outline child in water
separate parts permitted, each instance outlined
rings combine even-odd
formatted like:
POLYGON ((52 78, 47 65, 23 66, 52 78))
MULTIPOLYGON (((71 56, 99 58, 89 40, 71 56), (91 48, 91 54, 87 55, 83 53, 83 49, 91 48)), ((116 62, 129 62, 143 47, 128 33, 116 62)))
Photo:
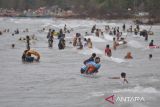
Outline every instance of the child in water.
POLYGON ((131 52, 128 52, 126 56, 123 58, 128 59, 133 59, 132 54, 131 56, 131 52))
POLYGON ((84 61, 85 66, 88 62, 93 61, 95 60, 96 54, 97 53, 92 53, 92 56, 88 59, 84 61))
POLYGON ((88 42, 86 38, 84 38, 83 42, 84 40, 83 45, 85 48, 88 44, 86 43, 88 42))
POLYGON ((82 73, 80 74, 91 74, 98 73, 98 71, 101 66, 100 62, 100 58, 98 56, 97 58, 96 56, 95 61, 91 61, 89 62, 81 68, 80 72, 82 73))
POLYGON ((122 72, 121 75, 121 77, 112 77, 108 79, 118 79, 122 80, 123 83, 128 83, 128 80, 126 78, 126 73, 122 72))
POLYGON ((149 44, 149 47, 152 48, 160 48, 160 46, 154 45, 154 40, 151 40, 149 44))
POLYGON ((116 50, 118 45, 115 38, 113 38, 113 49, 116 50))
POLYGON ((106 45, 105 54, 106 55, 109 57, 113 56, 112 55, 111 49, 110 49, 109 45, 106 45))
POLYGON ((75 47, 77 44, 77 39, 79 39, 75 36, 73 39, 73 46, 75 47))
POLYGON ((78 40, 77 44, 78 48, 76 49, 81 49, 79 50, 83 49, 83 47, 81 39, 82 38, 78 38, 78 40))
POLYGON ((92 48, 93 46, 92 47, 92 42, 90 38, 88 38, 87 42, 88 48, 92 48))
POLYGON ((156 46, 154 44, 154 40, 151 40, 150 44, 149 42, 149 46, 156 46))

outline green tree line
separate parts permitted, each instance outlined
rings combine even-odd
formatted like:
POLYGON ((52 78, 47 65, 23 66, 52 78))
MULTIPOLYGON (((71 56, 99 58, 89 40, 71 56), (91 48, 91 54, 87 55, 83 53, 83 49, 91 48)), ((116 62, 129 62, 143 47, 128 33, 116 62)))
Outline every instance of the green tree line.
POLYGON ((62 8, 65 9, 71 9, 79 13, 86 15, 90 15, 104 16, 111 14, 116 15, 120 15, 124 16, 137 12, 141 11, 145 11, 150 13, 152 17, 155 17, 160 16, 159 14, 160 10, 160 0, 0 0, 0 8, 12 8, 22 10, 31 8, 34 9, 42 6, 46 6, 51 7, 49 6, 57 5, 62 8), (132 10, 128 11, 129 7, 132 10))

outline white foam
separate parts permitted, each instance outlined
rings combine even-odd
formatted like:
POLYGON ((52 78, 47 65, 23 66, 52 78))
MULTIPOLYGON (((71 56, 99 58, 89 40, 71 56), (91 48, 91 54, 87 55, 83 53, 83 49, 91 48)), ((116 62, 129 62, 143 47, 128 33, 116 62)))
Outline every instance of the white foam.
POLYGON ((49 19, 38 19, 26 18, 22 19, 24 18, 13 18, 15 19, 11 18, 10 21, 17 24, 38 24, 42 23, 43 24, 50 23, 53 21, 49 19))
POLYGON ((85 50, 85 48, 82 50, 78 50, 79 55, 80 54, 87 55, 91 55, 93 53, 99 54, 103 54, 104 53, 100 50, 94 47, 91 49, 86 48, 85 50))
POLYGON ((97 97, 104 96, 104 92, 94 92, 90 93, 92 96, 97 97))
POLYGON ((104 37, 106 40, 113 41, 113 38, 115 37, 113 37, 108 34, 104 34, 104 37))
POLYGON ((110 23, 106 24, 110 26, 113 27, 117 26, 117 23, 110 23))
POLYGON ((122 34, 125 36, 127 36, 129 34, 126 32, 122 34))
POLYGON ((42 27, 48 27, 53 25, 50 23, 44 23, 46 24, 42 25, 42 27))
POLYGON ((86 39, 90 38, 92 42, 106 42, 106 41, 99 37, 91 36, 87 36, 84 38, 88 38, 86 39))
POLYGON ((143 48, 144 46, 140 43, 138 41, 132 40, 128 42, 128 46, 130 46, 134 48, 143 48))
POLYGON ((160 93, 158 90, 153 87, 149 87, 145 88, 141 86, 137 86, 131 89, 127 88, 129 89, 124 89, 114 90, 114 93, 121 93, 126 92, 139 93, 160 93))
POLYGON ((111 61, 118 63, 123 63, 127 61, 124 59, 112 57, 103 56, 103 58, 108 60, 111 61))
POLYGON ((142 38, 143 39, 145 37, 138 35, 132 35, 132 37, 137 38, 142 38))

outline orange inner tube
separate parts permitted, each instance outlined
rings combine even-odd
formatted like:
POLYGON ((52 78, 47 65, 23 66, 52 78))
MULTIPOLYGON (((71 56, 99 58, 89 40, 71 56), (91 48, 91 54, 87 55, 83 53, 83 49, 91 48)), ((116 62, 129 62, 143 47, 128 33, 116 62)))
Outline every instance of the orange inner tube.
POLYGON ((92 73, 96 68, 93 66, 89 66, 88 71, 88 73, 92 73))
POLYGON ((40 58, 40 54, 36 51, 32 50, 30 50, 25 54, 28 55, 33 55, 37 57, 37 60, 41 59, 40 58))

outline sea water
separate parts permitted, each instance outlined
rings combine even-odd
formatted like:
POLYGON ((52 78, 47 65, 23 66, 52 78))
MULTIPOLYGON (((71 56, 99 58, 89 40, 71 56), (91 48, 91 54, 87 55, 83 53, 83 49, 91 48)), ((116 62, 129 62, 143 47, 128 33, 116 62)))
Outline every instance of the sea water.
MULTIPOLYGON (((86 32, 90 33, 92 26, 96 24, 98 28, 104 28, 104 25, 117 26, 121 27, 125 23, 128 28, 133 23, 129 20, 104 21, 96 20, 56 19, 48 18, 50 19, 32 18, 0 18, 0 29, 10 29, 10 33, 5 33, 0 36, 0 107, 152 107, 159 107, 160 91, 160 49, 145 49, 151 39, 154 39, 155 43, 160 45, 160 26, 158 25, 151 27, 155 34, 154 36, 149 36, 149 41, 147 42, 140 38, 136 38, 131 35, 126 36, 129 43, 127 47, 118 49, 113 52, 113 57, 123 59, 125 55, 128 51, 132 52, 133 60, 128 60, 124 63, 117 63, 111 60, 104 59, 104 49, 107 43, 108 44, 112 45, 112 41, 103 38, 99 39, 92 38, 94 48, 90 51, 84 51, 80 52, 73 49, 69 43, 72 39, 75 33, 81 33, 83 36, 86 32), (58 45, 58 40, 54 39, 53 49, 48 48, 48 45, 46 36, 49 28, 55 29, 57 32, 60 28, 64 28, 65 23, 69 29, 73 27, 74 31, 66 35, 67 39, 66 42, 67 46, 65 50, 58 50, 57 43, 58 45), (23 52, 26 48, 26 43, 18 40, 21 37, 34 34, 39 39, 31 44, 31 48, 39 52, 41 56, 40 63, 30 63, 26 64, 22 63, 21 58, 23 52), (98 52, 101 59, 101 67, 98 74, 91 77, 80 75, 80 69, 85 59, 89 58, 92 52, 98 52), (116 102, 112 104, 104 100, 111 95, 127 97, 144 97, 145 102, 116 102), (126 72, 129 84, 122 84, 120 80, 114 80, 108 78, 120 76, 121 72, 126 72), (12 36, 12 34, 16 29, 20 29, 20 34, 12 36), (44 27, 46 28, 46 32, 37 32, 44 27), (26 28, 30 29, 28 33, 21 33, 26 28), (153 57, 150 61, 148 55, 153 53, 153 57), (15 48, 11 49, 11 44, 15 44, 15 48)), ((142 26, 143 29, 149 29, 151 26, 142 26)))

